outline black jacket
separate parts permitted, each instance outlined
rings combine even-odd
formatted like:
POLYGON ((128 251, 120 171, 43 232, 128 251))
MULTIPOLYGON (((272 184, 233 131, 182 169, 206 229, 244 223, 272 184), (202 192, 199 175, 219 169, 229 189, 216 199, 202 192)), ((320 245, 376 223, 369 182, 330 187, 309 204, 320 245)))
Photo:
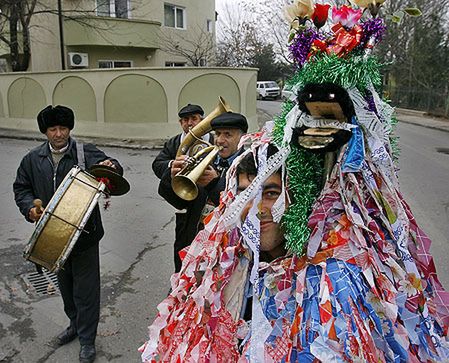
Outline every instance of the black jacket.
MULTIPOLYGON (((198 232, 198 228, 203 209, 208 199, 217 207, 219 203, 220 193, 225 189, 226 173, 229 166, 223 167, 219 170, 220 176, 212 181, 205 187, 198 187, 198 197, 192 201, 186 201, 176 195, 171 186, 171 171, 167 168, 163 174, 159 184, 158 193, 170 204, 178 210, 186 209, 184 217, 177 219, 176 234, 175 244, 186 246, 190 245, 198 232)), ((240 154, 244 151, 241 149, 238 153, 240 154)))
MULTIPOLYGON (((25 217, 27 221, 32 222, 28 217, 30 209, 33 208, 33 200, 37 198, 41 199, 44 207, 48 204, 54 193, 68 172, 78 163, 75 140, 69 138, 69 147, 60 161, 58 165, 56 174, 54 176, 52 156, 47 141, 30 151, 21 161, 13 186, 15 201, 20 211, 25 217)), ((99 207, 96 205, 84 229, 90 233, 81 233, 81 234, 74 248, 73 252, 84 250, 99 242, 104 234, 99 207)), ((122 169, 117 160, 108 158, 105 153, 92 144, 84 144, 85 166, 87 170, 91 166, 107 159, 111 160, 121 173, 122 169)))

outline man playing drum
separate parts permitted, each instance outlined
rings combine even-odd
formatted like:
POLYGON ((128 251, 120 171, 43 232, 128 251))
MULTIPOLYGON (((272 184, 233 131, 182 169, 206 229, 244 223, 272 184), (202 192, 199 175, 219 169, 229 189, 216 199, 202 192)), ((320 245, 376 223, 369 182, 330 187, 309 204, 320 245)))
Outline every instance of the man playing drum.
MULTIPOLYGON (((33 205, 34 199, 41 199, 44 208, 66 175, 75 165, 84 165, 88 170, 92 165, 100 164, 115 168, 120 175, 124 171, 117 160, 110 158, 102 151, 93 145, 77 143, 74 139, 70 137, 70 132, 74 126, 74 112, 69 108, 59 105, 54 107, 50 105, 45 108, 38 114, 37 118, 39 129, 46 136, 48 140, 28 153, 21 161, 13 187, 17 206, 28 222, 37 222, 43 213, 42 207, 33 205)), ((59 345, 67 344, 78 336, 81 347, 79 355, 80 362, 93 362, 96 356, 95 341, 99 319, 100 299, 99 242, 104 234, 99 208, 97 204, 84 228, 87 233, 82 232, 63 268, 58 273, 58 281, 64 305, 64 310, 70 321, 70 326, 57 336, 57 341, 59 345)))

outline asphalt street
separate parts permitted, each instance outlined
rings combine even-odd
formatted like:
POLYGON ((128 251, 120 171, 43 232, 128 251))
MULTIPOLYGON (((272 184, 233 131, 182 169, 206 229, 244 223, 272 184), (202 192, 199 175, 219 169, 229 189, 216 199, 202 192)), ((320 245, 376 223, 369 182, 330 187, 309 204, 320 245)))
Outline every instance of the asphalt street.
MULTIPOLYGON (((102 212, 106 233, 101 246, 102 305, 97 345, 98 354, 97 362, 140 362, 140 357, 137 349, 147 336, 147 327, 154 317, 157 304, 168 294, 170 274, 173 270, 172 247, 174 232, 173 210, 157 194, 157 180, 151 170, 151 163, 158 150, 101 147, 107 154, 120 160, 125 169, 125 175, 131 185, 131 192, 124 196, 112 198, 110 208, 102 212)), ((23 275, 34 271, 34 267, 22 258, 22 252, 34 228, 19 213, 13 200, 12 185, 17 167, 23 155, 37 145, 38 141, 0 138, 0 150, 2 170, 0 174, 0 193, 2 204, 0 211, 0 267, 2 271, 0 278, 0 362, 77 362, 80 344, 76 341, 62 347, 57 347, 52 338, 67 326, 60 297, 56 294, 39 296, 23 280, 23 275)), ((449 132, 424 127, 426 119, 417 115, 419 126, 401 122, 397 130, 400 137, 401 153, 398 163, 402 192, 420 225, 433 241, 432 251, 439 276, 444 286, 449 287, 449 132)), ((279 111, 280 102, 260 101, 258 112, 261 122, 269 119, 279 111)))

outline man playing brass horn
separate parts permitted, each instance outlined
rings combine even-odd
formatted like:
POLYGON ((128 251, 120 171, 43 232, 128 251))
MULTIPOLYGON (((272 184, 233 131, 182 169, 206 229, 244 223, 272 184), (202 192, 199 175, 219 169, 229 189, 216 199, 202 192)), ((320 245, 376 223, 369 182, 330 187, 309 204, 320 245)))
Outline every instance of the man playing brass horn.
MULTIPOLYGON (((165 171, 170 168, 171 164, 176 157, 177 151, 181 143, 189 132, 189 130, 196 126, 203 118, 204 112, 200 105, 189 104, 181 108, 179 112, 178 111, 179 122, 183 132, 171 138, 165 142, 163 148, 156 157, 152 164, 152 168, 156 176, 161 179, 165 171)), ((213 135, 207 134, 203 136, 203 140, 213 143, 213 135)))
POLYGON ((166 201, 179 210, 185 213, 177 213, 174 252, 175 272, 179 272, 181 265, 181 259, 178 252, 190 245, 197 233, 203 218, 213 207, 217 206, 219 202, 220 194, 225 188, 225 174, 234 159, 244 151, 238 147, 242 135, 248 131, 248 124, 246 119, 243 115, 232 112, 224 112, 211 120, 211 127, 215 132, 214 144, 220 148, 217 155, 210 165, 206 168, 197 181, 198 193, 195 199, 188 201, 182 199, 173 191, 172 184, 172 178, 182 170, 187 159, 186 155, 182 155, 175 158, 170 164, 170 169, 167 168, 162 177, 159 186, 159 193, 166 201))

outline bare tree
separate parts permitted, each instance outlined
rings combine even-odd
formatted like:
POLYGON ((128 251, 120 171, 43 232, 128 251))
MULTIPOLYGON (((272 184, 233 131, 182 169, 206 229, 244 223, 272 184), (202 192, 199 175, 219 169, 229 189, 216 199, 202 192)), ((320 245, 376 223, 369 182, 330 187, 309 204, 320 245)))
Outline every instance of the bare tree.
MULTIPOLYGON (((70 19, 85 27, 97 32, 102 36, 105 31, 113 31, 114 26, 91 21, 88 16, 96 15, 97 10, 95 6, 87 10, 79 8, 75 8, 59 12, 57 8, 48 5, 46 2, 37 0, 0 0, 0 41, 7 45, 10 50, 10 60, 12 71, 24 71, 28 70, 31 57, 31 31, 33 27, 43 29, 45 29, 45 24, 38 24, 32 25, 31 19, 38 14, 48 14, 60 17, 63 19, 70 19)), ((49 28, 45 30, 51 31, 49 28)))
POLYGON ((0 41, 2 41, 10 48, 11 64, 13 71, 27 70, 28 68, 31 55, 30 50, 30 34, 29 30, 31 19, 37 4, 37 0, 1 0, 0 5, 1 12, 0 17, 0 25, 2 29, 8 29, 9 35, 9 39, 5 36, 3 32, 0 35, 0 41), (19 46, 19 39, 18 35, 21 30, 22 38, 21 46, 23 55, 20 57, 19 46))
POLYGON ((179 32, 175 30, 163 32, 159 34, 160 49, 165 52, 177 56, 185 57, 192 66, 203 66, 211 63, 215 61, 215 43, 213 34, 205 30, 198 25, 194 31, 190 32, 188 36, 184 35, 185 32, 179 32))
POLYGON ((235 67, 248 66, 249 61, 253 56, 255 51, 262 42, 257 28, 252 16, 241 4, 233 5, 226 4, 223 12, 219 14, 217 25, 217 64, 224 66, 231 66, 235 67))

